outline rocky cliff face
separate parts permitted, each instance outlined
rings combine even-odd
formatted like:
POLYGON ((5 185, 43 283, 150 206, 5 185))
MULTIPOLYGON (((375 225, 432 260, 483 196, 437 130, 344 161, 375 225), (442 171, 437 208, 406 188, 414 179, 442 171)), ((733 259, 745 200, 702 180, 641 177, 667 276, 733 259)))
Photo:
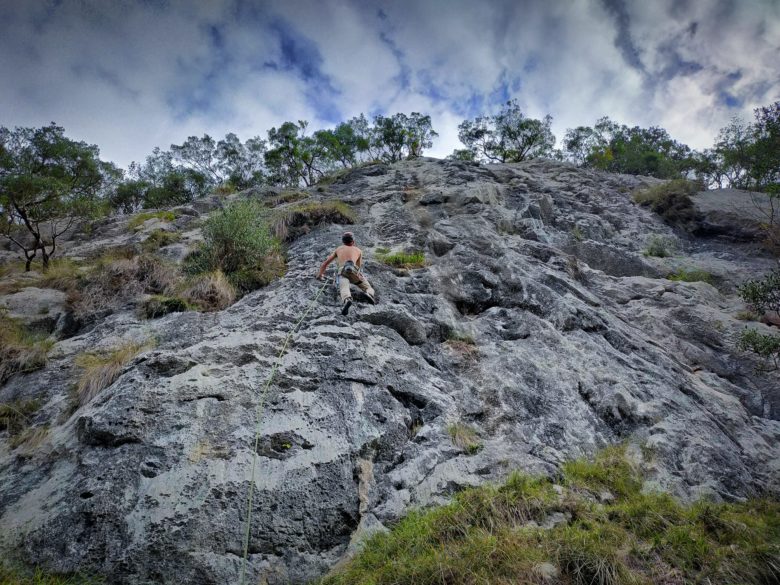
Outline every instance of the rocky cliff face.
MULTIPOLYGON (((686 497, 705 494, 728 499, 779 489, 780 481, 780 380, 776 374, 756 374, 753 363, 733 349, 743 324, 734 317, 744 307, 733 292, 738 283, 773 266, 749 245, 679 238, 661 220, 631 202, 629 191, 648 179, 597 173, 546 161, 486 166, 425 159, 357 169, 313 196, 348 201, 361 218, 352 228, 368 259, 367 272, 379 295, 377 307, 358 301, 347 318, 341 316, 331 286, 317 300, 283 360, 265 403, 260 427, 248 582, 300 583, 321 575, 364 535, 394 521, 409 508, 443 501, 460 488, 499 479, 515 468, 553 474, 562 461, 622 440, 640 448, 650 485, 686 497), (393 269, 375 260, 378 248, 425 250, 427 266, 411 270, 393 269), (664 259, 642 257, 642 251, 653 234, 677 241, 677 255, 664 259), (715 284, 674 282, 661 277, 681 267, 711 271, 715 284)), ((179 313, 144 321, 132 310, 119 310, 83 333, 58 341, 44 370, 13 376, 0 390, 0 401, 37 397, 45 403, 34 423, 50 425, 42 445, 22 455, 0 436, 0 546, 6 554, 56 570, 90 569, 118 583, 236 583, 239 570, 258 401, 282 341, 321 286, 312 277, 319 263, 337 245, 343 225, 314 230, 291 244, 287 276, 218 313, 179 313), (86 350, 152 338, 156 346, 139 354, 114 383, 72 414, 67 414, 67 392, 77 375, 73 356, 86 350)))

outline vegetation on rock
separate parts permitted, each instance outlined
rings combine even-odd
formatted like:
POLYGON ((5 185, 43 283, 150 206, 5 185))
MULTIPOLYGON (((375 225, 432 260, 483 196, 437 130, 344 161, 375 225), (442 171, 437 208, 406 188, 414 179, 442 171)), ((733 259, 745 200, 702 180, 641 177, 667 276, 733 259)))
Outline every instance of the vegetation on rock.
POLYGON ((598 454, 594 461, 578 460, 564 464, 562 476, 554 479, 515 473, 502 485, 463 490, 447 506, 411 512, 387 533, 373 535, 351 560, 321 581, 322 585, 371 584, 398 585, 561 582, 584 585, 601 584, 605 585, 697 582, 755 584, 775 582, 780 578, 780 503, 763 499, 734 503, 696 502, 687 506, 666 494, 643 490, 642 473, 628 459, 623 447, 610 447, 598 454))

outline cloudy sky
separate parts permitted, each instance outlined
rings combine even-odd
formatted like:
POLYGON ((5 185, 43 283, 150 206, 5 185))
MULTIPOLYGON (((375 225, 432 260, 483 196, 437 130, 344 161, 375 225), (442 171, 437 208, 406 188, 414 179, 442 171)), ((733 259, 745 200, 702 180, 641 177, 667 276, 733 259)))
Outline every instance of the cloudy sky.
POLYGON ((363 112, 369 114, 419 111, 430 114, 440 135, 429 154, 443 157, 459 146, 456 125, 465 118, 496 111, 505 100, 516 97, 526 113, 537 118, 550 112, 559 140, 567 128, 592 123, 604 114, 623 123, 664 126, 676 138, 698 148, 710 146, 717 131, 735 114, 749 119, 753 108, 780 99, 780 0, 387 0, 286 0, 282 2, 253 0, 0 0, 0 126, 39 126, 55 120, 70 136, 100 145, 103 157, 124 166, 147 155, 153 147, 181 143, 187 136, 208 133, 218 138, 231 131, 245 140, 287 120, 308 119, 311 128, 328 127, 363 112))

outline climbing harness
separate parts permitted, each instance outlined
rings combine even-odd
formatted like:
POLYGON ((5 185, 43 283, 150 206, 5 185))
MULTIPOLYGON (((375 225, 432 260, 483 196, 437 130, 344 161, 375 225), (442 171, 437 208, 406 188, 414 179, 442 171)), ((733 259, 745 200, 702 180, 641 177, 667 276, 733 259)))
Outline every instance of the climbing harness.
POLYGON ((262 417, 264 409, 265 400, 278 368, 292 338, 312 309, 318 299, 332 279, 325 279, 322 284, 304 312, 287 335, 273 365, 269 376, 261 392, 256 412, 256 419, 251 476, 247 499, 247 512, 243 548, 243 555, 240 573, 239 585, 244 585, 249 551, 249 545, 251 533, 251 526, 253 511, 253 499, 255 483, 257 455, 259 445, 262 417))

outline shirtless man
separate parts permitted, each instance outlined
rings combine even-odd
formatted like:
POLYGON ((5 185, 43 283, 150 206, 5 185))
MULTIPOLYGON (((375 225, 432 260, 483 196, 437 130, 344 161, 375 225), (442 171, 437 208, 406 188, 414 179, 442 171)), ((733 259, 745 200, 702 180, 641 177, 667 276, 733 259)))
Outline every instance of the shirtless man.
POLYGON ((362 251, 355 246, 354 235, 350 232, 345 232, 342 237, 342 245, 329 255, 320 268, 316 278, 321 280, 324 276, 327 267, 333 260, 337 260, 338 271, 337 269, 339 290, 342 303, 342 314, 346 316, 352 303, 350 284, 355 284, 367 295, 371 303, 375 304, 374 296, 375 292, 361 271, 363 263, 362 251))

